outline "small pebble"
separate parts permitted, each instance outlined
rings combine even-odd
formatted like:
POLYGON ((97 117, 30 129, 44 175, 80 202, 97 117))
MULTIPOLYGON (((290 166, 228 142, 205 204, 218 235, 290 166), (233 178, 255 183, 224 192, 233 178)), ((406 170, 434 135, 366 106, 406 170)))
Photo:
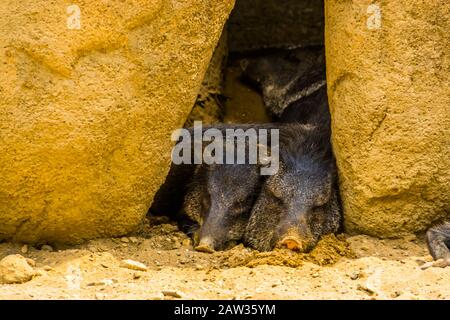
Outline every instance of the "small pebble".
POLYGON ((32 267, 35 267, 36 266, 36 262, 32 259, 30 258, 26 258, 27 263, 32 267))
POLYGON ((148 269, 146 265, 142 263, 133 260, 127 259, 129 260, 122 260, 120 267, 138 271, 147 271, 148 269))
POLYGON ((361 284, 358 284, 357 289, 358 290, 365 292, 369 295, 374 295, 375 293, 372 289, 368 288, 368 287, 361 284))
POLYGON ((49 245, 43 245, 41 248, 42 251, 46 251, 51 252, 53 251, 53 248, 49 245))
POLYGON ((26 245, 23 245, 21 249, 21 253, 26 254, 28 251, 28 245, 24 244, 26 245))
POLYGON ((121 240, 121 242, 125 243, 129 243, 129 239, 127 237, 123 237, 119 240, 121 240))
POLYGON ((356 272, 355 272, 351 274, 350 277, 351 280, 356 280, 360 277, 360 273, 356 272))
POLYGON ((162 294, 167 297, 180 298, 181 298, 181 295, 175 291, 162 291, 162 294))
POLYGON ((417 236, 414 234, 410 234, 405 236, 402 238, 406 241, 410 241, 411 242, 417 240, 417 236))
POLYGON ((117 280, 113 279, 104 279, 102 280, 88 283, 87 286, 109 286, 117 282, 117 280))
POLYGON ((182 242, 182 246, 185 247, 190 247, 191 245, 191 240, 189 239, 184 239, 182 242))
POLYGON ((138 239, 135 237, 130 237, 129 240, 133 243, 138 243, 138 239))

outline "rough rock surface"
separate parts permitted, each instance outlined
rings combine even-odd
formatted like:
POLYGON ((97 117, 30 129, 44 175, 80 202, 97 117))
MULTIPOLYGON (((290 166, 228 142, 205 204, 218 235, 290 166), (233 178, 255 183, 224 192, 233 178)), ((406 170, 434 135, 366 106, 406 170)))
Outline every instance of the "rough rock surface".
POLYGON ((0 137, 0 238, 29 242, 74 242, 93 237, 126 234, 135 227, 146 213, 154 195, 169 169, 172 130, 182 126, 191 109, 225 22, 234 4, 234 0, 163 0, 103 1, 83 0, 77 1, 78 7, 72 7, 64 0, 49 1, 41 0, 21 2, 7 0, 0 3, 0 137))
POLYGON ((450 108, 450 48, 450 3, 446 0, 427 1, 409 0, 375 2, 368 0, 354 1, 328 0, 325 7, 328 92, 333 121, 333 142, 340 173, 341 190, 344 206, 347 231, 360 232, 383 237, 394 236, 407 232, 422 231, 435 221, 450 215, 450 108))
POLYGON ((204 78, 194 106, 185 123, 185 127, 192 127, 195 121, 202 121, 204 125, 222 122, 223 114, 223 106, 225 98, 223 98, 224 71, 227 63, 228 54, 227 33, 225 29, 215 50, 204 78))
POLYGON ((315 45, 323 45, 324 23, 323 0, 238 0, 228 23, 230 51, 235 52, 264 49, 265 48, 286 48, 315 45))
POLYGON ((26 258, 18 254, 13 255, 9 255, 4 258, 0 261, 0 283, 8 284, 19 283, 23 283, 31 280, 35 273, 34 269, 30 266, 26 258))

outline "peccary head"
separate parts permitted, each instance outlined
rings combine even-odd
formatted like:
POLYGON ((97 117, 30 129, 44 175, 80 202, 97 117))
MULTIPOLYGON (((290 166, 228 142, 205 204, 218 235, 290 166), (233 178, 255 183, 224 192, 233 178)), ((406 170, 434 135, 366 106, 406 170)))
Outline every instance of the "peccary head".
POLYGON ((290 50, 284 50, 277 52, 250 59, 245 59, 241 61, 241 67, 243 71, 244 78, 256 85, 262 92, 265 105, 271 112, 277 116, 281 116, 282 112, 293 102, 300 100, 302 96, 306 96, 321 86, 325 84, 325 63, 323 47, 313 47, 290 50))
POLYGON ((193 183, 186 197, 184 209, 187 215, 197 222, 199 227, 194 238, 196 249, 200 251, 210 252, 216 250, 222 250, 231 244, 242 239, 249 217, 251 209, 260 190, 261 180, 257 166, 251 165, 212 164, 212 165, 201 165, 194 177, 193 183))
POLYGON ((276 174, 267 178, 262 187, 260 195, 253 208, 245 236, 245 242, 253 248, 263 251, 268 251, 277 246, 303 252, 308 251, 313 248, 322 234, 336 232, 340 223, 340 215, 335 186, 336 172, 329 139, 329 128, 297 124, 290 124, 280 128, 280 169, 276 174))

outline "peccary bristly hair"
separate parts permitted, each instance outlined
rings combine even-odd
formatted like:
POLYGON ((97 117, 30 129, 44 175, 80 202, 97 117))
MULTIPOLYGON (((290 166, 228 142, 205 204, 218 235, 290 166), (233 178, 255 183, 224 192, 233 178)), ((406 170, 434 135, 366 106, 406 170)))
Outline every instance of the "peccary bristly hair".
POLYGON ((336 167, 330 144, 330 126, 320 126, 291 123, 280 125, 280 169, 275 175, 269 176, 262 186, 260 195, 253 208, 244 238, 246 244, 261 251, 268 251, 277 246, 304 252, 313 248, 319 239, 321 235, 337 232, 341 225, 342 216, 338 197, 336 167))
POLYGON ((260 189, 262 178, 256 165, 213 164, 209 165, 202 164, 197 167, 192 181, 186 194, 182 213, 196 223, 193 232, 194 244, 197 251, 211 252, 215 250, 222 250, 242 240, 252 207, 260 189))
POLYGON ((303 123, 311 123, 316 121, 310 119, 309 117, 319 113, 328 112, 326 93, 325 57, 323 47, 310 47, 291 50, 283 50, 253 58, 242 60, 241 63, 244 78, 253 84, 262 91, 263 99, 266 106, 281 122, 290 122, 299 121, 303 123))

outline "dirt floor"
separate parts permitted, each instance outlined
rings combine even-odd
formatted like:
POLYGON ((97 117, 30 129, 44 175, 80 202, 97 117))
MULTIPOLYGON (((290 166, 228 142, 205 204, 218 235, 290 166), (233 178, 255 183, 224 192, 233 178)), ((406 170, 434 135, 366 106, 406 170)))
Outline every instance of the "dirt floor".
POLYGON ((323 239, 315 250, 307 255, 284 251, 277 251, 270 253, 260 253, 238 246, 228 251, 209 254, 194 251, 188 238, 164 218, 148 220, 137 233, 125 238, 94 240, 82 245, 63 248, 50 248, 46 246, 40 249, 19 244, 5 243, 0 244, 0 259, 12 254, 20 254, 29 260, 37 274, 31 281, 21 284, 0 284, 0 299, 306 299, 450 299, 450 268, 429 268, 423 271, 419 265, 431 260, 423 241, 414 236, 392 240, 380 240, 365 236, 333 236, 323 239), (139 271, 126 268, 123 262, 127 258, 147 265, 147 271, 139 271))

